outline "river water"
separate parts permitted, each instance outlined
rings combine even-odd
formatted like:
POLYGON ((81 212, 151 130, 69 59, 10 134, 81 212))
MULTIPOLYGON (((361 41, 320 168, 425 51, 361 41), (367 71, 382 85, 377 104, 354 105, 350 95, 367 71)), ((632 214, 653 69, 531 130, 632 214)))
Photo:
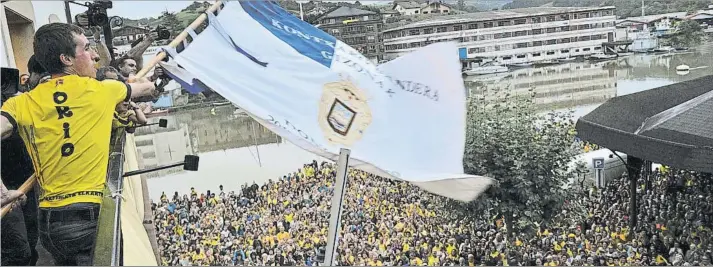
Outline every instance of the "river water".
MULTIPOLYGON (((238 190, 241 184, 254 182, 261 183, 295 171, 304 164, 320 158, 302 150, 277 136, 247 117, 235 114, 232 105, 216 107, 213 112, 208 108, 180 112, 164 116, 169 122, 169 127, 164 129, 153 127, 137 129, 136 138, 140 167, 150 167, 181 161, 186 154, 196 154, 201 157, 199 170, 195 172, 182 171, 179 167, 147 175, 151 199, 157 200, 163 191, 169 195, 176 191, 187 194, 192 186, 200 192, 217 191, 220 184, 227 190, 238 190)), ((575 118, 581 117, 594 109, 610 98, 646 90, 713 74, 713 42, 701 46, 690 52, 670 55, 636 54, 610 61, 597 63, 583 62, 573 62, 545 67, 520 69, 505 74, 468 77, 464 79, 468 95, 477 95, 488 89, 505 89, 515 94, 525 94, 531 89, 536 93, 535 103, 540 112, 573 110, 575 118), (687 73, 677 73, 676 67, 682 64, 690 66, 692 70, 687 73)), ((156 122, 158 117, 149 119, 156 122)))

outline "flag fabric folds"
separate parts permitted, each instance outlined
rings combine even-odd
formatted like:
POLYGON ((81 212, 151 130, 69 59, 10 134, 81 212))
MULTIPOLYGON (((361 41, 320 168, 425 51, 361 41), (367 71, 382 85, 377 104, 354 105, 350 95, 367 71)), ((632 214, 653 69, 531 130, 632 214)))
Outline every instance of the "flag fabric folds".
POLYGON ((208 14, 209 24, 180 54, 174 54, 172 63, 162 63, 173 78, 189 88, 202 88, 207 86, 246 111, 261 124, 302 148, 326 158, 337 161, 340 148, 351 148, 349 165, 384 177, 408 181, 430 192, 463 201, 473 200, 494 181, 485 177, 463 174, 463 159, 465 137, 465 98, 457 47, 452 43, 438 43, 420 49, 384 64, 377 66, 355 50, 332 36, 290 14, 272 2, 264 1, 226 2, 218 15, 208 14))

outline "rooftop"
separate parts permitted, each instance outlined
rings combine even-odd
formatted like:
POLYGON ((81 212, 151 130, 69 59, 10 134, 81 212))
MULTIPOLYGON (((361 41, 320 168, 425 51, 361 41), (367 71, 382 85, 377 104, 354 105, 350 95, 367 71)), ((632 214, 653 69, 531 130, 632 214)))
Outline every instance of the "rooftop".
POLYGON ((473 22, 478 21, 486 21, 502 19, 510 19, 518 17, 522 17, 537 16, 573 12, 601 10, 614 9, 614 6, 606 6, 604 7, 540 7, 513 9, 490 11, 452 15, 437 16, 420 21, 387 30, 388 31, 431 26, 459 23, 473 22))
POLYGON ((318 19, 321 20, 321 19, 334 18, 342 17, 357 16, 370 15, 377 14, 376 12, 365 10, 360 9, 351 7, 341 6, 327 13, 318 19))
POLYGON ((394 8, 397 4, 398 5, 406 9, 411 9, 420 8, 426 5, 425 4, 418 1, 400 1, 398 2, 394 2, 394 8))
POLYGON ((659 20, 663 18, 675 18, 682 19, 686 17, 687 16, 687 12, 672 12, 674 13, 670 13, 651 15, 635 17, 630 17, 623 19, 617 21, 619 22, 628 21, 632 21, 644 23, 650 23, 659 20))

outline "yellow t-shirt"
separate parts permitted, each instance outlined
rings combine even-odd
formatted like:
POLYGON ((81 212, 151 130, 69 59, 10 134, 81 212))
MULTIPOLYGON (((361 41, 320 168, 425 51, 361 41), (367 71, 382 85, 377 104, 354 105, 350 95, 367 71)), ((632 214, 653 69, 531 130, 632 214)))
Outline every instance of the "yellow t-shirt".
POLYGON ((127 100, 130 95, 130 87, 119 81, 107 80, 101 82, 91 78, 70 75, 52 79, 39 85, 32 91, 9 99, 2 107, 2 115, 6 117, 23 139, 32 160, 38 182, 42 189, 39 207, 45 208, 60 207, 80 202, 100 203, 105 183, 109 154, 109 140, 115 106, 119 103, 127 100))
POLYGON ((127 110, 124 114, 119 114, 119 113, 115 111, 113 117, 112 124, 112 128, 127 127, 134 127, 135 123, 134 122, 130 120, 130 116, 135 115, 135 111, 131 110, 127 110))

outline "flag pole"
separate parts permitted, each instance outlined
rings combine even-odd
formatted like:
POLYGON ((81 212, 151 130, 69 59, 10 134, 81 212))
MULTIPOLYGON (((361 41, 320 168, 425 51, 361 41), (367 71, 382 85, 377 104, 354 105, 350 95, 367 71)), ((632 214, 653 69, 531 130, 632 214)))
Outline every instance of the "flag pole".
POLYGON ((328 266, 334 266, 334 259, 338 246, 338 241, 340 229, 342 211, 344 210, 343 203, 347 182, 347 177, 348 163, 350 154, 350 150, 345 148, 341 148, 338 161, 337 162, 337 168, 336 178, 330 212, 327 244, 325 251, 325 262, 321 265, 328 266))
MULTIPOLYGON (((33 188, 36 182, 35 176, 34 172, 18 189, 18 191, 20 191, 24 194, 25 194, 30 191, 29 190, 33 188)), ((6 205, 6 206, 2 207, 1 214, 0 212, 0 217, 3 217, 10 211, 13 204, 17 199, 6 205)))
MULTIPOLYGON (((146 64, 143 67, 135 76, 134 79, 143 78, 148 72, 151 69, 155 66, 167 56, 165 52, 161 51, 153 58, 146 64)), ((222 1, 217 1, 190 24, 187 28, 197 29, 207 18, 206 12, 214 12, 220 8, 222 1)), ((180 32, 168 46, 172 48, 176 47, 186 39, 190 35, 185 31, 180 32)))

